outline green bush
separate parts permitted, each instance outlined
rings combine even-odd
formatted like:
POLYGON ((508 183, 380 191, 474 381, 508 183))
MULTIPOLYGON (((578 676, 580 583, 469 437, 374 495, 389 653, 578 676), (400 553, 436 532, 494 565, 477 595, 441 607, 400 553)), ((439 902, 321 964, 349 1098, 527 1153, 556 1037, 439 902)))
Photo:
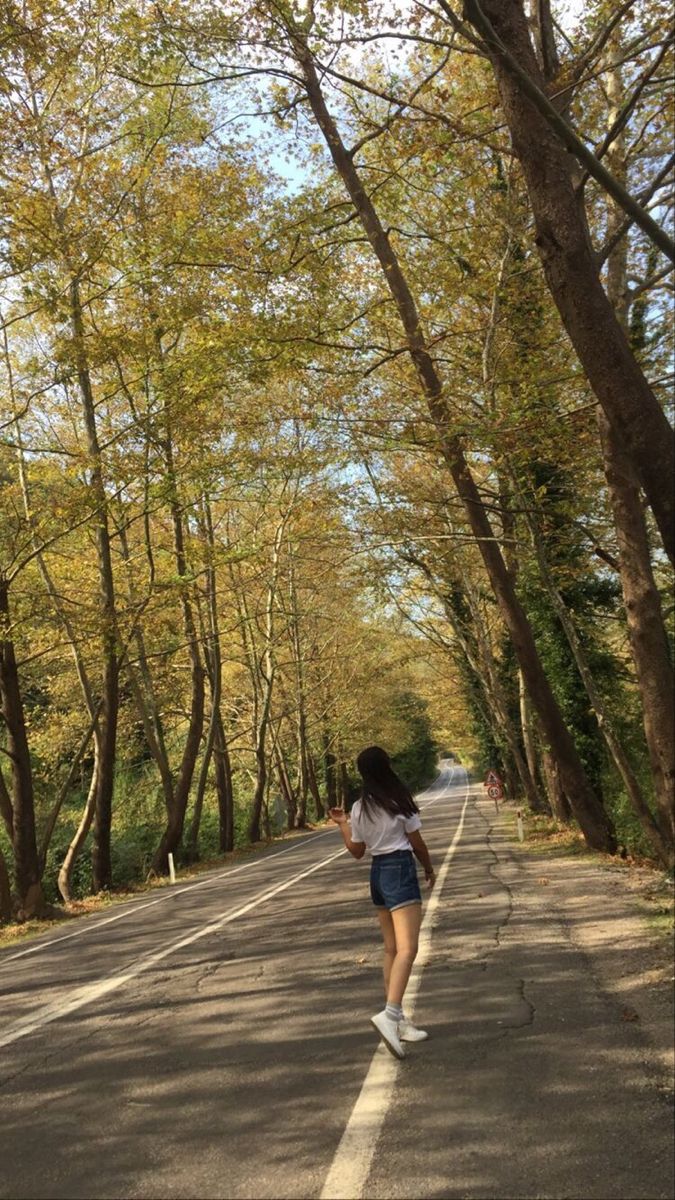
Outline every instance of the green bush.
POLYGON ((396 715, 403 719, 408 731, 407 742, 392 755, 392 767, 405 781, 412 791, 417 791, 428 785, 437 774, 438 746, 432 734, 431 724, 425 702, 418 696, 413 693, 403 693, 394 699, 392 707, 396 715))

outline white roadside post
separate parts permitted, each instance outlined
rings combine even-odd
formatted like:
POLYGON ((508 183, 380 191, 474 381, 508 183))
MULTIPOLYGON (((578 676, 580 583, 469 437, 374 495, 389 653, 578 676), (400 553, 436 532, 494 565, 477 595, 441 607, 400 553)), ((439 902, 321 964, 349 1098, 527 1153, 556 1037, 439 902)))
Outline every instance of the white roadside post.
POLYGON ((173 855, 170 851, 168 854, 168 860, 170 883, 175 885, 176 879, 175 867, 173 855))
POLYGON ((519 808, 517 811, 517 829, 519 841, 522 842, 524 841, 524 830, 522 816, 521 811, 519 808))

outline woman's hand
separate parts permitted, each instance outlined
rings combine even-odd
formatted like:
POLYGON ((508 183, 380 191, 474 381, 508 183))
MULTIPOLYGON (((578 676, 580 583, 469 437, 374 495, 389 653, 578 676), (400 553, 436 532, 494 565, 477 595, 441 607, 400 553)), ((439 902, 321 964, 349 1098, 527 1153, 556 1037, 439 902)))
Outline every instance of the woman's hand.
POLYGON ((436 881, 436 876, 435 872, 433 868, 429 871, 425 871, 425 876, 427 884, 430 890, 433 888, 436 881))
POLYGON ((339 807, 335 807, 328 810, 328 814, 330 819, 339 825, 344 824, 347 820, 347 816, 343 808, 339 807))

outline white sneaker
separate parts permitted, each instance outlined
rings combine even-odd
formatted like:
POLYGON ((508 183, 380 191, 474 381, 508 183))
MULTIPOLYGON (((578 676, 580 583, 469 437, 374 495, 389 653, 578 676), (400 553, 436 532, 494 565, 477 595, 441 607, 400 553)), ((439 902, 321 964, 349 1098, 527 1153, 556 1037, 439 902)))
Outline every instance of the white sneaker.
POLYGON ((399 1039, 403 1042, 420 1042, 429 1038, 428 1032, 418 1028, 410 1021, 404 1018, 398 1025, 398 1029, 399 1039))
POLYGON ((398 1034, 398 1027, 396 1022, 389 1018, 384 1010, 371 1018, 371 1023, 380 1036, 390 1053, 398 1059, 403 1059, 405 1056, 405 1049, 400 1040, 398 1034))

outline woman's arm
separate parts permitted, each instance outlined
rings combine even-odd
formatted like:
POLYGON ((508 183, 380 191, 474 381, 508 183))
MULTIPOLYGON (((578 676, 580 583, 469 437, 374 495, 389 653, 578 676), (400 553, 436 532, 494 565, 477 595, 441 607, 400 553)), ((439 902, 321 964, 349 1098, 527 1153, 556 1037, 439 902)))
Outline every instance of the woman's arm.
POLYGON ((433 887, 435 880, 435 872, 430 857, 429 851, 419 830, 415 830, 406 834, 416 857, 421 864, 425 871, 426 879, 430 887, 433 887))
POLYGON ((339 827, 345 843, 346 848, 355 859, 361 859, 364 855, 366 851, 366 844, 362 842, 354 842, 351 838, 351 829, 346 815, 343 809, 339 808, 331 808, 329 811, 329 816, 339 827))

